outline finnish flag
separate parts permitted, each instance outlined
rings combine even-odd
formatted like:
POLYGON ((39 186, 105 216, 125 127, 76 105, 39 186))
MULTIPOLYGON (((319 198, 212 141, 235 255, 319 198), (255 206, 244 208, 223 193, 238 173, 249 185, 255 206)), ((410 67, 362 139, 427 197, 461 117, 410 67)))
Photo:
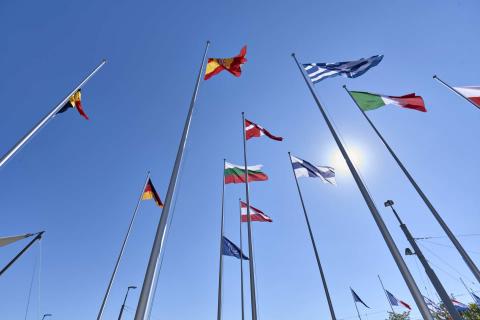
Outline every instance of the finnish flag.
POLYGON ((303 177, 311 177, 320 178, 324 183, 328 183, 336 186, 335 173, 334 168, 326 166, 316 166, 306 161, 301 159, 294 156, 290 156, 291 158, 292 164, 295 174, 296 178, 303 177))

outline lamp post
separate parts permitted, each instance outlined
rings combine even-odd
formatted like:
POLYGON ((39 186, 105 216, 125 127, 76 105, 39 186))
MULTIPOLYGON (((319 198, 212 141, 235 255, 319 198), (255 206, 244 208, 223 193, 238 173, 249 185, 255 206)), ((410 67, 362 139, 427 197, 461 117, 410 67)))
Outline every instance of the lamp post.
POLYGON ((121 320, 122 315, 125 307, 126 299, 127 301, 128 294, 131 289, 135 289, 138 287, 134 286, 129 286, 127 289, 127 291, 122 305, 120 311, 118 318, 118 320, 121 320))

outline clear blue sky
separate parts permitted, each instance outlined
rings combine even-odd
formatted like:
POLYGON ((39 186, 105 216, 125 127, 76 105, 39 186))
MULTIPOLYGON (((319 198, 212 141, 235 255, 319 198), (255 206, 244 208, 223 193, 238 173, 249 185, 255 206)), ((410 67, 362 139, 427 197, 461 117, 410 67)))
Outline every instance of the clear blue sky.
MULTIPOLYGON (((390 211, 382 207, 385 200, 394 199, 399 212, 416 236, 445 236, 435 221, 341 87, 397 95, 415 92, 425 98, 428 114, 389 107, 368 113, 456 234, 478 233, 478 127, 480 111, 432 80, 435 73, 454 85, 478 85, 478 19, 479 1, 219 1, 86 1, 80 2, 56 1, 5 1, 0 4, 0 42, 1 153, 5 152, 104 57, 109 63, 83 89, 83 105, 91 120, 87 122, 72 110, 54 119, 0 171, 1 236, 47 230, 42 246, 41 297, 39 306, 34 285, 29 319, 36 319, 37 313, 54 313, 54 319, 94 319, 146 173, 150 168, 155 186, 164 198, 205 41, 212 40, 209 56, 226 57, 236 54, 244 43, 248 45, 247 63, 240 79, 225 73, 201 84, 178 195, 151 319, 213 319, 216 311, 222 158, 242 164, 241 113, 287 139, 283 143, 262 139, 248 141, 250 164, 263 164, 270 181, 251 185, 251 203, 271 216, 275 223, 254 225, 259 314, 261 319, 328 319, 328 311, 287 156, 287 151, 318 164, 337 167, 337 188, 312 179, 300 181, 339 319, 356 316, 348 286, 352 286, 371 307, 368 319, 384 319, 388 306, 376 277, 381 273, 386 287, 398 297, 415 305, 350 175, 336 155, 336 147, 290 55, 294 51, 302 62, 333 62, 385 54, 382 64, 358 79, 334 78, 315 86, 349 149, 358 154, 360 170, 400 250, 408 246, 390 211)), ((127 285, 141 286, 160 210, 150 201, 143 204, 108 304, 105 319, 115 319, 127 285)), ((0 319, 23 319, 32 271, 38 251, 37 245, 0 279, 0 319)), ((423 244, 445 287, 465 302, 471 301, 458 279, 461 274, 476 291, 480 288, 450 243, 442 237, 423 244)), ((225 257, 224 319, 240 319, 238 261, 225 257)), ((226 187, 226 235, 238 243, 238 200, 244 189, 239 184, 226 187)), ((435 297, 412 256, 405 259, 424 294, 435 297)), ((475 261, 480 264, 479 237, 459 237, 475 261)), ((2 266, 25 244, 25 240, 0 250, 2 266)), ((140 290, 132 292, 124 319, 132 319, 140 290)), ((415 307, 412 317, 420 318, 415 307)))

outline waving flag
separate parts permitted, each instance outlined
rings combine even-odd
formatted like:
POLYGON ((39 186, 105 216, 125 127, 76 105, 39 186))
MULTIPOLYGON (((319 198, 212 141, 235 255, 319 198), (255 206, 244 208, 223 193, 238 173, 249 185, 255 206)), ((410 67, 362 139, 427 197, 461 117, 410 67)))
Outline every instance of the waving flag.
POLYGON ((245 256, 237 246, 232 242, 224 236, 222 238, 222 255, 232 256, 238 258, 238 259, 249 260, 247 256, 245 256))
MULTIPOLYGON (((224 174, 225 184, 236 183, 245 183, 245 167, 243 166, 233 164, 226 162, 225 165, 224 174)), ((248 182, 259 181, 263 181, 268 180, 268 176, 261 171, 263 165, 257 165, 253 166, 247 166, 248 176, 248 182)))
POLYGON ((382 107, 386 105, 395 105, 400 107, 407 108, 423 112, 427 111, 422 97, 418 96, 414 93, 409 94, 401 96, 390 96, 365 92, 351 91, 350 92, 353 98, 360 108, 365 111, 373 110, 382 107))
POLYGON ((333 63, 318 63, 302 64, 308 76, 314 84, 326 78, 331 77, 342 75, 342 76, 350 78, 355 78, 361 76, 371 68, 379 64, 383 58, 383 55, 376 55, 369 58, 364 58, 354 61, 343 62, 333 63))
POLYGON ((410 305, 409 305, 403 301, 396 298, 393 294, 386 290, 385 291, 389 300, 391 304, 391 305, 398 306, 402 306, 410 310, 412 310, 411 309, 410 305))
POLYGON ((159 206, 161 209, 164 206, 160 198, 160 197, 156 191, 150 178, 149 179, 145 187, 144 192, 142 196, 142 200, 147 200, 154 199, 155 202, 157 206, 159 206))
POLYGON ((359 302, 363 304, 366 308, 371 308, 365 304, 352 288, 351 289, 350 287, 353 298, 354 302, 359 302))
POLYGON ((454 87, 454 89, 458 91, 458 92, 469 100, 478 107, 480 108, 480 86, 465 86, 463 87, 454 87))
MULTIPOLYGON (((263 212, 260 210, 250 205, 250 217, 252 222, 272 222, 272 219, 263 212)), ((241 201, 241 221, 244 222, 248 222, 247 209, 247 205, 245 202, 241 201)))
POLYGON ((89 118, 84 111, 83 108, 81 100, 81 90, 79 89, 78 91, 73 94, 65 104, 57 113, 62 113, 66 111, 71 108, 77 109, 77 110, 81 116, 82 115, 86 120, 89 120, 89 118))
POLYGON ((468 306, 454 299, 451 299, 452 302, 454 306, 459 313, 467 311, 469 309, 468 306))
POLYGON ((6 237, 0 237, 0 247, 2 247, 10 244, 15 242, 29 237, 33 235, 34 234, 25 234, 23 235, 14 236, 6 237))
POLYGON ((295 174, 297 178, 304 177, 311 177, 320 178, 323 182, 335 185, 336 183, 335 176, 335 172, 334 168, 325 166, 316 166, 306 161, 291 155, 291 159, 295 174))
POLYGON ((282 141, 284 139, 281 137, 272 135, 269 131, 262 127, 246 119, 245 122, 246 140, 248 140, 254 137, 259 137, 264 135, 270 138, 271 139, 278 141, 282 141))
POLYGON ((246 46, 244 46, 238 55, 234 57, 230 58, 209 58, 206 68, 204 79, 207 80, 224 70, 226 70, 238 78, 241 74, 241 65, 245 63, 248 60, 245 58, 246 52, 246 46))

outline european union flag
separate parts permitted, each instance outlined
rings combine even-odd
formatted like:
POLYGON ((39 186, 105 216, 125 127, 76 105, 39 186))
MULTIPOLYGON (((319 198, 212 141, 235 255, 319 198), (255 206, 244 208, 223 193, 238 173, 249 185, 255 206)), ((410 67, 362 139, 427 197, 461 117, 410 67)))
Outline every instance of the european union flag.
POLYGON ((232 256, 238 258, 239 260, 241 256, 243 260, 249 260, 241 251, 236 245, 224 236, 222 238, 222 254, 228 256, 232 256))

